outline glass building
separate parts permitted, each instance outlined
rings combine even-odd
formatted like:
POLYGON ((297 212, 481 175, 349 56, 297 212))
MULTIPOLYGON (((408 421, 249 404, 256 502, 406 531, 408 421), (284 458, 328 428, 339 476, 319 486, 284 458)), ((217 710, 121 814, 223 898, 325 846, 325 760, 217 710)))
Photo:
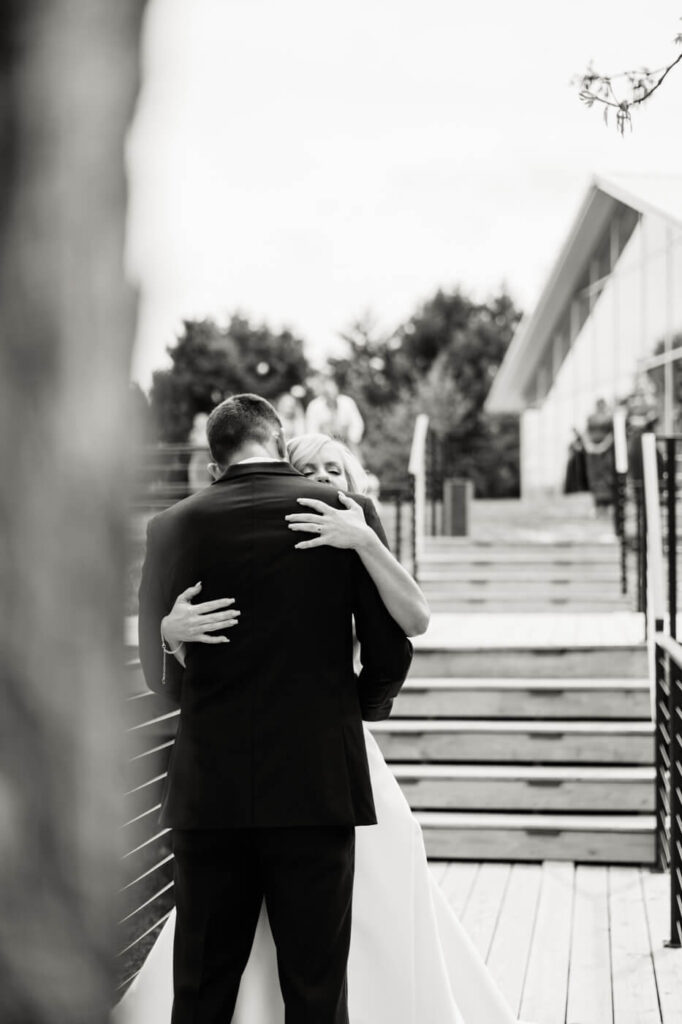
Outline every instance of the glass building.
POLYGON ((594 178, 534 311, 521 323, 493 383, 486 407, 492 412, 519 412, 521 416, 521 494, 562 490, 568 450, 574 428, 581 431, 600 397, 613 406, 627 399, 644 373, 656 385, 660 431, 671 432, 682 428, 679 394, 682 376, 682 176, 633 176, 594 178))

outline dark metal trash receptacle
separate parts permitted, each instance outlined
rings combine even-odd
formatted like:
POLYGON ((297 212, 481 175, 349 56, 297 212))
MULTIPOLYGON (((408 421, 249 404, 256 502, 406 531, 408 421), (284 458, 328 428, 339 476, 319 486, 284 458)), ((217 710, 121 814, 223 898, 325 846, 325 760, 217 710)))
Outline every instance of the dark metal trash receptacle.
POLYGON ((443 481, 443 534, 450 536, 467 536, 469 529, 469 516, 470 504, 473 497, 473 483, 469 480, 458 478, 448 478, 443 481))

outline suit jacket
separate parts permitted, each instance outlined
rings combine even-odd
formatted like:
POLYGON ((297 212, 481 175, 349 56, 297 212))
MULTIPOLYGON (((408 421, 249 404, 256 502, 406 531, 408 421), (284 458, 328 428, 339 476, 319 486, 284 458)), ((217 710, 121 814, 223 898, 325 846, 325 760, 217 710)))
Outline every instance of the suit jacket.
MULTIPOLYGON (((163 512, 150 521, 140 592, 139 623, 140 657, 148 686, 178 698, 181 711, 161 815, 163 825, 185 829, 200 828, 372 824, 376 822, 361 719, 387 718, 410 665, 412 646, 385 608, 372 581, 355 552, 324 547, 295 551, 294 546, 308 535, 289 530, 284 515, 301 509, 297 497, 314 497, 340 508, 335 489, 312 482, 284 462, 236 464, 216 483, 163 512), (201 601, 233 596, 241 613, 238 627, 226 631, 230 644, 188 644, 185 670, 169 656, 163 685, 160 623, 181 591, 202 580, 201 601), (362 669, 357 678, 353 669, 353 616, 360 645, 362 669)), ((383 535, 372 501, 359 497, 370 524, 383 535)))

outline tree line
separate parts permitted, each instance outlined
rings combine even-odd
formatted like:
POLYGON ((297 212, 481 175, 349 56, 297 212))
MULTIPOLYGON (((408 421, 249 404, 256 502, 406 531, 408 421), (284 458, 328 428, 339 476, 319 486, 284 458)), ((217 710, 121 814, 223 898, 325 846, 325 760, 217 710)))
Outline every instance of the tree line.
MULTIPOLYGON (((356 319, 341 335, 346 351, 329 359, 327 368, 343 392, 353 396, 364 418, 363 459, 387 492, 404 487, 413 425, 417 413, 427 411, 438 445, 440 474, 471 479, 479 497, 516 496, 519 489, 519 437, 517 416, 487 414, 483 403, 520 319, 520 311, 504 288, 482 302, 457 287, 449 290, 440 289, 417 307, 412 316, 391 333, 380 330, 370 313, 356 319)), ((148 442, 186 443, 196 414, 208 411, 226 396, 243 391, 256 392, 273 401, 293 388, 305 405, 311 394, 309 382, 314 372, 306 356, 304 341, 288 329, 277 331, 235 313, 224 326, 212 319, 184 320, 175 343, 167 349, 171 366, 155 371, 148 399, 136 385, 132 392, 133 411, 148 442)))

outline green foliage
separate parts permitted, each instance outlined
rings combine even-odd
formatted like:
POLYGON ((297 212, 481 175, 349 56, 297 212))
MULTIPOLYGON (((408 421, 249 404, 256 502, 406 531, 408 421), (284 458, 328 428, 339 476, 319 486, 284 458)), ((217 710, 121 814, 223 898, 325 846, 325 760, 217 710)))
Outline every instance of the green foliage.
MULTIPOLYGON (((342 391, 354 397, 366 422, 362 456, 368 468, 380 478, 384 492, 405 488, 414 420, 419 411, 427 412, 440 446, 443 475, 471 478, 479 496, 510 496, 518 493, 518 422, 514 416, 493 417, 484 412, 484 401, 521 315, 505 291, 480 304, 459 289, 437 291, 404 325, 391 334, 382 333, 368 313, 351 324, 343 334, 347 353, 329 361, 330 370, 342 391)), ((273 333, 266 325, 256 326, 237 314, 225 328, 210 320, 184 322, 182 335, 169 350, 172 368, 154 373, 150 408, 160 440, 168 442, 186 442, 196 412, 209 412, 223 397, 242 391, 254 391, 274 400, 293 386, 303 384, 311 372, 300 340, 287 331, 273 333)))
POLYGON ((425 303, 404 329, 407 345, 415 364, 425 366, 430 358, 430 366, 417 384, 418 408, 429 414, 431 426, 441 442, 442 475, 462 477, 472 480, 478 497, 517 495, 519 490, 519 443, 518 420, 515 416, 492 416, 483 409, 494 376, 509 346, 521 314, 504 290, 485 303, 475 303, 458 290, 450 294, 439 291, 434 298, 425 303))
POLYGON ((172 360, 171 368, 154 372, 150 397, 151 407, 160 441, 180 443, 186 441, 197 412, 209 412, 220 401, 232 394, 243 392, 255 392, 273 401, 294 385, 303 383, 311 370, 303 351, 303 342, 286 329, 276 334, 265 325, 255 326, 245 317, 235 313, 226 327, 221 327, 212 320, 184 321, 182 334, 168 352, 172 360))
POLYGON ((338 386, 354 397, 367 423, 362 452, 369 468, 379 476, 385 490, 405 485, 413 424, 417 411, 428 412, 431 426, 440 441, 443 475, 471 478, 479 496, 506 496, 519 494, 519 436, 516 416, 491 416, 482 409, 491 384, 520 319, 520 313, 504 290, 483 304, 475 302, 458 288, 450 292, 439 290, 392 336, 381 336, 368 315, 357 321, 342 335, 348 346, 348 355, 329 361, 338 386))

